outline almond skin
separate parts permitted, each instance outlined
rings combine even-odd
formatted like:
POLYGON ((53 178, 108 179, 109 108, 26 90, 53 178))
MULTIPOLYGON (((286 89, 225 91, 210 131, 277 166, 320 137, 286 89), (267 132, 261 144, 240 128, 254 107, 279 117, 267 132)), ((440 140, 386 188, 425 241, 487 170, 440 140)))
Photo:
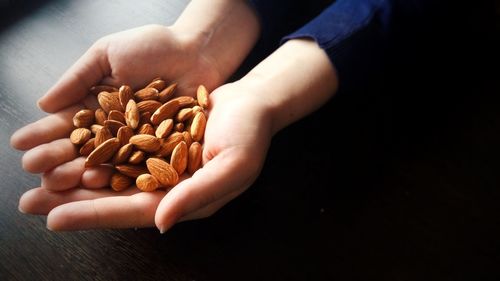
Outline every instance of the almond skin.
POLYGON ((109 113, 109 111, 114 110, 123 111, 119 100, 119 96, 118 92, 108 92, 104 91, 98 94, 98 101, 102 109, 107 113, 109 113))
POLYGON ((183 141, 184 139, 182 133, 176 132, 171 134, 168 138, 164 140, 157 154, 160 157, 166 157, 170 155, 179 142, 183 141))
POLYGON ((141 125, 139 129, 137 130, 137 134, 145 134, 154 136, 155 135, 155 131, 153 127, 148 123, 144 123, 146 124, 141 125))
POLYGON ((135 129, 138 127, 140 119, 139 111, 137 107, 136 102, 132 99, 130 99, 127 104, 126 106, 125 113, 125 119, 127 126, 132 127, 130 128, 135 129))
POLYGON ((118 130, 123 126, 125 126, 125 124, 115 120, 107 120, 103 123, 105 124, 104 126, 108 128, 113 135, 113 136, 117 136, 118 130))
POLYGON ((155 78, 153 81, 148 84, 145 88, 154 88, 159 91, 161 91, 166 88, 167 84, 163 79, 159 78, 155 78))
POLYGON ((89 167, 94 166, 105 163, 113 157, 120 147, 120 143, 118 138, 112 138, 107 140, 93 150, 90 154, 86 159, 85 163, 85 167, 89 167))
POLYGON ((180 110, 179 111, 176 115, 175 119, 179 122, 183 122, 187 120, 193 116, 194 114, 193 109, 191 108, 184 108, 180 110))
POLYGON ((121 165, 116 165, 115 168, 121 173, 132 178, 136 178, 142 174, 148 173, 148 169, 145 166, 141 165, 136 165, 125 164, 121 165))
POLYGON ((209 106, 209 94, 205 86, 204 85, 200 85, 197 90, 197 101, 200 106, 204 109, 207 109, 209 106))
POLYGON ((188 161, 188 148, 185 141, 180 141, 176 146, 171 154, 170 163, 175 170, 177 171, 178 175, 182 175, 186 169, 188 161))
POLYGON ((114 120, 125 124, 126 122, 124 113, 120 111, 115 110, 111 110, 108 114, 108 120, 114 120))
POLYGON ((174 124, 174 123, 172 119, 166 119, 160 123, 155 132, 156 137, 160 138, 164 138, 168 136, 171 132, 173 128, 174 124))
POLYGON ((197 103, 197 102, 193 97, 189 96, 181 96, 171 99, 171 101, 178 101, 179 103, 180 108, 188 107, 192 107, 198 104, 197 103))
POLYGON ((178 183, 179 179, 178 175, 176 171, 170 164, 165 161, 158 158, 149 158, 146 162, 147 167, 149 171, 158 181, 162 185, 167 187, 172 186, 178 183))
POLYGON ((133 145, 129 143, 120 148, 115 154, 112 160, 112 164, 115 165, 121 164, 127 161, 129 158, 133 150, 133 145))
POLYGON ((118 172, 113 174, 110 180, 110 185, 113 190, 117 191, 121 191, 126 189, 130 187, 133 183, 133 179, 118 172))
POLYGON ((193 140, 199 142, 202 140, 205 131, 206 123, 206 118, 203 112, 198 112, 193 119, 193 120, 190 127, 190 133, 191 135, 193 140))
POLYGON ((104 142, 109 139, 113 138, 113 136, 109 129, 107 127, 103 126, 103 127, 99 129, 95 135, 94 145, 97 147, 104 142))
POLYGON ((138 151, 133 152, 130 156, 128 160, 129 163, 132 164, 140 164, 145 158, 145 153, 142 151, 138 150, 138 151))
POLYGON ((84 156, 88 156, 95 148, 94 142, 95 138, 90 138, 86 143, 82 145, 79 151, 80 155, 84 156))
POLYGON ((117 133, 117 137, 120 141, 121 146, 123 146, 129 143, 129 139, 134 135, 134 132, 130 127, 126 126, 121 126, 117 133))
POLYGON ((89 128, 94 122, 95 114, 94 116, 94 111, 93 111, 89 109, 82 109, 75 114, 73 118, 73 123, 75 127, 80 128, 89 128))
POLYGON ((90 130, 86 128, 78 128, 73 130, 70 136, 70 140, 73 144, 78 145, 84 144, 86 142, 91 138, 91 134, 92 134, 90 130))
POLYGON ((202 148, 201 144, 197 142, 193 142, 189 148, 188 153, 188 163, 187 167, 188 173, 192 175, 197 170, 199 169, 201 165, 202 155, 202 148))
POLYGON ((137 107, 140 113, 146 112, 153 113, 161 106, 162 106, 162 103, 155 100, 147 100, 137 103, 137 107))
POLYGON ((136 178, 136 186, 142 191, 146 192, 150 192, 155 190, 160 187, 160 183, 159 182, 153 175, 149 174, 143 174, 136 178))
POLYGON ((119 101, 121 106, 123 110, 125 110, 128 102, 129 102, 129 100, 133 99, 133 92, 130 86, 126 85, 122 85, 119 89, 118 91, 119 93, 119 101))
POLYGON ((153 136, 146 134, 141 134, 133 136, 129 139, 129 142, 133 144, 138 149, 147 152, 151 152, 149 153, 155 152, 160 149, 161 143, 159 139, 154 136, 153 136))
POLYGON ((157 125, 163 121, 163 120, 173 118, 177 112, 180 108, 180 104, 178 100, 170 100, 158 108, 152 115, 150 120, 153 125, 157 125))
POLYGON ((139 101, 152 100, 158 100, 159 96, 159 93, 157 89, 153 88, 144 88, 134 93, 134 98, 139 101))
POLYGON ((159 101, 162 103, 164 103, 171 99, 177 87, 177 83, 173 83, 167 87, 159 93, 159 101))
POLYGON ((107 115, 102 108, 97 108, 95 112, 95 120, 98 125, 104 125, 104 123, 107 119, 107 115))

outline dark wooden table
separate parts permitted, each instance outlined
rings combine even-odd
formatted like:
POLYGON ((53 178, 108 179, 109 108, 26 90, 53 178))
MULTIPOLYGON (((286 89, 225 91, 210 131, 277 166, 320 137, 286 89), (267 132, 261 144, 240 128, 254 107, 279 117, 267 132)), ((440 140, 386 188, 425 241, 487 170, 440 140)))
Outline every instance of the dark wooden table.
POLYGON ((16 208, 21 193, 39 184, 39 177, 24 172, 20 166, 21 153, 9 148, 9 137, 18 128, 43 116, 34 103, 94 41, 103 35, 149 23, 171 24, 188 2, 183 0, 115 1, 21 1, 10 12, 3 6, 0 36, 0 280, 500 280, 500 94, 498 65, 494 59, 497 52, 498 21, 491 21, 491 6, 485 5, 470 9, 467 17, 460 18, 463 25, 444 24, 422 41, 407 36, 396 46, 404 48, 405 59, 398 61, 397 47, 386 72, 371 78, 365 86, 338 96, 321 110, 284 130, 275 137, 262 174, 249 190, 209 219, 179 224, 162 236, 156 229, 106 230, 53 233, 45 228, 45 218, 21 214, 16 208), (493 72, 485 70, 484 63, 494 67, 493 72))

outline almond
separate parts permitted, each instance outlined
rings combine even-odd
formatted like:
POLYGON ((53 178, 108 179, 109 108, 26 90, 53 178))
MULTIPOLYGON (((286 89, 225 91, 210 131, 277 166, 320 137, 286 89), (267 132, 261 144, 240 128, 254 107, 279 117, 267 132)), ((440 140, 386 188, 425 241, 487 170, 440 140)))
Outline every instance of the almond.
POLYGON ((142 151, 138 150, 138 151, 133 152, 130 156, 128 160, 129 163, 132 164, 138 164, 142 162, 145 158, 145 153, 142 151))
POLYGON ((137 102, 137 107, 140 113, 146 112, 153 113, 162 105, 162 103, 155 100, 146 100, 138 103, 137 102))
POLYGON ((94 141, 96 139, 92 138, 91 138, 84 144, 82 146, 79 151, 80 155, 84 156, 88 156, 94 149, 95 148, 94 141))
POLYGON ((90 129, 91 131, 94 135, 98 133, 97 132, 104 126, 102 125, 94 124, 92 125, 91 125, 90 129))
POLYGON ((133 136, 129 139, 130 144, 131 143, 140 150, 147 152, 155 152, 160 149, 161 144, 159 139, 154 136, 153 136, 146 134, 141 134, 133 136))
POLYGON ((168 136, 171 132, 173 128, 174 124, 172 119, 166 119, 160 123, 155 132, 156 137, 160 138, 164 138, 168 136))
POLYGON ((78 128, 73 130, 70 136, 70 140, 72 144, 79 145, 83 144, 86 142, 91 138, 91 134, 92 134, 90 130, 86 128, 78 128))
POLYGON ((153 88, 144 88, 134 93, 134 98, 139 101, 152 100, 158 100, 159 96, 159 93, 157 89, 153 88))
POLYGON ((180 109, 176 115, 175 119, 179 122, 183 122, 187 120, 193 116, 193 108, 182 108, 184 109, 180 109))
POLYGON ((97 108, 95 112, 95 120, 98 125, 104 125, 104 123, 107 119, 107 115, 106 114, 102 108, 97 108))
POLYGON ((173 83, 167 87, 159 93, 159 101, 162 103, 164 103, 171 99, 177 87, 177 83, 173 83))
POLYGON ((168 187, 168 186, 172 186, 178 183, 179 177, 176 171, 170 164, 165 161, 158 158, 149 158, 146 162, 147 167, 151 175, 155 177, 161 185, 168 187))
POLYGON ((120 144, 119 140, 116 138, 111 138, 95 148, 86 159, 85 163, 85 167, 89 167, 98 165, 106 162, 111 159, 116 152, 119 148, 120 144))
POLYGON ((205 131, 206 123, 206 118, 203 112, 198 112, 195 116, 191 124, 190 129, 190 133, 192 137, 193 140, 199 142, 202 140, 205 131))
POLYGON ((112 120, 107 120, 104 122, 104 126, 108 128, 113 135, 113 136, 117 136, 117 133, 119 129, 123 126, 125 126, 125 124, 118 121, 112 120))
POLYGON ((209 95, 207 90, 205 86, 204 85, 200 85, 197 90, 197 101, 200 106, 204 109, 207 109, 209 106, 209 95))
POLYGON ((124 124, 126 123, 125 116, 123 112, 115 110, 111 110, 108 114, 108 120, 112 120, 117 121, 124 124))
POLYGON ((186 126, 182 123, 176 123, 174 127, 177 132, 183 132, 185 127, 186 126))
POLYGON ((155 78, 152 82, 148 84, 145 88, 154 88, 159 92, 163 90, 167 85, 166 81, 160 78, 155 78))
POLYGON ((97 85, 90 88, 89 93, 97 96, 99 93, 104 91, 109 92, 115 92, 119 90, 115 87, 108 85, 97 85))
POLYGON ((153 125, 157 125, 161 122, 166 119, 173 118, 181 106, 178 100, 170 100, 158 108, 152 115, 150 120, 153 125))
POLYGON ((103 126, 103 127, 99 129, 95 135, 94 145, 97 147, 104 142, 109 139, 113 138, 113 136, 109 129, 107 127, 103 126))
POLYGON ((120 173, 114 173, 111 178, 110 181, 110 185, 113 190, 117 191, 121 191, 126 189, 130 187, 133 183, 133 179, 120 173))
POLYGON ((180 141, 174 149, 171 155, 170 162, 173 168, 177 171, 178 175, 182 175, 186 169, 188 161, 188 148, 185 141, 180 141))
POLYGON ((120 141, 121 146, 123 146, 129 143, 129 140, 134 134, 133 130, 130 127, 126 126, 121 126, 123 127, 120 127, 117 133, 117 137, 120 141))
POLYGON ((171 134, 168 138, 164 140, 158 152, 157 151, 157 156, 162 157, 168 157, 172 152, 179 142, 183 141, 184 139, 182 133, 176 132, 171 134))
POLYGON ((189 96, 181 96, 177 97, 170 100, 173 101, 175 100, 179 102, 179 104, 180 108, 189 107, 191 107, 197 105, 197 102, 193 97, 189 96))
POLYGON ((129 159, 133 149, 133 145, 129 143, 121 147, 115 154, 111 162, 112 162, 113 165, 117 165, 123 163, 129 159))
POLYGON ((141 165, 134 165, 124 164, 122 165, 116 165, 115 167, 118 171, 124 175, 134 178, 136 178, 142 174, 148 173, 148 169, 145 166, 141 165))
POLYGON ((145 134, 154 136, 155 135, 155 131, 153 127, 148 123, 144 123, 146 124, 141 125, 139 129, 137 131, 138 134, 145 134))
POLYGON ((123 110, 125 110, 128 102, 129 102, 129 100, 133 99, 133 92, 130 86, 126 85, 122 85, 119 89, 118 91, 119 93, 119 98, 120 104, 123 110))
POLYGON ((118 92, 109 92, 103 91, 98 94, 98 101, 102 109, 107 113, 112 110, 117 110, 121 111, 123 110, 120 103, 119 98, 118 92))
POLYGON ((202 155, 202 148, 201 144, 197 142, 193 142, 189 148, 188 153, 188 163, 187 167, 188 173, 192 175, 195 171, 199 169, 201 165, 202 155))
POLYGON ((82 109, 75 114, 73 118, 73 123, 75 127, 80 128, 87 128, 91 126, 94 122, 94 113, 92 110, 88 109, 82 109))
POLYGON ((126 124, 133 129, 135 129, 138 127, 140 115, 139 116, 139 111, 137 107, 136 102, 132 99, 130 99, 127 104, 126 107, 125 112, 125 116, 126 124))
POLYGON ((142 191, 146 192, 150 192, 156 190, 160 185, 159 181, 153 176, 150 174, 143 174, 136 178, 136 186, 142 191))
POLYGON ((183 131, 182 133, 184 141, 186 142, 187 147, 190 147, 193 142, 191 135, 188 131, 183 131))

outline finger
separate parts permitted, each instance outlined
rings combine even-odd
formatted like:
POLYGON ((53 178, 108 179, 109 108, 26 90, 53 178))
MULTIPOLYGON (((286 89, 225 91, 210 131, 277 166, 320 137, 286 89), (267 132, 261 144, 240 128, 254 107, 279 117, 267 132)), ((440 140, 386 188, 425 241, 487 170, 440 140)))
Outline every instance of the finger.
POLYGON ((47 227, 52 230, 79 230, 83 229, 116 228, 148 227, 154 225, 154 215, 158 204, 165 194, 163 190, 153 192, 140 192, 134 195, 128 196, 122 196, 106 197, 95 199, 68 203, 59 206, 50 211, 47 218, 47 227))
POLYGON ((70 133, 73 129, 73 124, 72 119, 76 112, 83 108, 83 105, 75 105, 45 117, 20 129, 13 134, 11 138, 11 146, 19 150, 28 150, 38 145, 69 136, 70 133))
POLYGON ((246 189, 254 180, 254 176, 247 176, 241 172, 241 167, 249 164, 244 162, 245 157, 235 157, 228 153, 221 153, 208 162, 191 177, 181 182, 173 188, 170 191, 161 202, 156 213, 155 220, 156 225, 162 233, 164 232, 174 224, 182 217, 203 208, 216 201, 222 198, 233 191, 246 189))
POLYGON ((80 184, 81 179, 85 169, 84 164, 86 158, 80 157, 70 161, 62 164, 47 172, 42 175, 41 180, 41 186, 48 190, 55 191, 59 191, 66 190, 71 188, 76 187, 80 184))
POLYGON ((106 187, 110 185, 110 179, 114 171, 114 169, 110 166, 105 165, 101 165, 101 166, 89 168, 83 172, 83 174, 81 178, 81 182, 82 186, 87 188, 94 189, 106 187))
POLYGON ((109 75, 111 72, 106 51, 107 47, 105 41, 100 40, 86 51, 62 76, 58 81, 43 97, 39 99, 38 104, 41 109, 47 112, 55 112, 65 107, 80 101, 87 94, 89 89, 98 82, 105 76, 109 75))
POLYGON ((40 215, 46 215, 57 206, 71 202, 85 200, 115 196, 129 196, 140 191, 134 187, 119 192, 109 189, 99 189, 95 190, 76 188, 64 191, 54 192, 41 187, 37 187, 26 192, 21 197, 19 203, 19 210, 24 213, 40 215))
POLYGON ((67 137, 64 139, 59 139, 46 144, 42 144, 28 151, 23 155, 22 160, 23 169, 32 173, 39 173, 49 171, 57 166, 72 160, 79 156, 76 148, 67 137))

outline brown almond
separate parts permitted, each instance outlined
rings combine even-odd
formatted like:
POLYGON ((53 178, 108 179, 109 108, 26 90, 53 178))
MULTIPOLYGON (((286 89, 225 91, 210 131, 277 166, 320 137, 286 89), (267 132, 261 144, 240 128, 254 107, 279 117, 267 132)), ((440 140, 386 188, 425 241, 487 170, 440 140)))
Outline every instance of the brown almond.
POLYGON ((161 185, 168 187, 168 186, 172 186, 178 183, 179 177, 176 171, 170 164, 165 161, 158 158, 149 158, 146 162, 147 167, 151 175, 155 177, 161 185))
POLYGON ((110 185, 113 190, 117 191, 121 191, 126 189, 133 185, 133 179, 127 176, 117 172, 113 174, 110 180, 110 185))
POLYGON ((103 110, 107 113, 112 110, 117 110, 121 111, 123 110, 120 103, 119 98, 118 92, 108 92, 104 91, 100 93, 99 93, 97 98, 100 105, 103 110))
POLYGON ((190 131, 183 131, 182 133, 184 141, 186 142, 187 147, 190 147, 193 142, 191 135, 189 132, 190 131))
POLYGON ((159 188, 160 187, 160 183, 159 182, 153 175, 149 174, 143 174, 136 178, 136 185, 141 191, 146 192, 150 192, 155 190, 159 188))
POLYGON ((180 104, 178 100, 170 100, 157 109, 152 115, 150 120, 153 125, 157 125, 163 121, 163 120, 173 118, 177 112, 180 108, 180 104))
POLYGON ((113 165, 117 165, 126 162, 129 158, 133 150, 133 145, 129 143, 119 148, 121 149, 119 149, 115 154, 111 162, 112 162, 113 165))
POLYGON ((171 132, 173 128, 174 124, 172 119, 166 119, 159 124, 155 132, 156 137, 160 138, 164 138, 168 136, 171 132))
POLYGON ((203 108, 200 106, 196 105, 192 107, 193 115, 194 115, 199 112, 203 112, 203 108))
POLYGON ((129 100, 133 99, 133 91, 131 87, 127 85, 122 85, 119 89, 118 91, 120 104, 123 110, 125 111, 127 104, 129 101, 129 100))
POLYGON ((90 88, 89 93, 97 96, 99 93, 104 91, 109 92, 115 92, 119 90, 115 87, 108 85, 97 85, 90 88))
POLYGON ((179 122, 183 122, 187 120, 193 116, 193 108, 181 108, 176 115, 175 119, 179 122))
POLYGON ((125 120, 127 125, 133 129, 137 129, 140 119, 139 110, 138 110, 136 102, 132 99, 130 99, 127 104, 126 106, 125 113, 125 120))
POLYGON ((82 109, 75 114, 73 118, 73 123, 75 127, 80 128, 87 128, 91 126, 94 122, 94 111, 93 111, 89 109, 82 109))
POLYGON ((115 120, 107 120, 104 122, 104 126, 108 128, 113 135, 113 136, 117 136, 117 133, 119 129, 123 126, 125 126, 125 124, 115 120))
POLYGON ((182 175, 186 169, 188 161, 188 148, 185 141, 180 141, 174 149, 171 155, 170 162, 173 168, 177 171, 178 175, 182 175))
POLYGON ((134 135, 134 131, 130 127, 126 126, 121 126, 123 127, 120 127, 117 133, 117 137, 120 141, 121 146, 123 146, 129 143, 129 139, 134 135))
POLYGON ((130 156, 128 160, 129 163, 132 164, 138 164, 142 162, 145 158, 145 153, 142 151, 138 150, 138 151, 133 152, 130 156))
POLYGON ((151 124, 147 123, 146 123, 142 125, 141 125, 137 131, 137 134, 145 134, 153 136, 155 135, 155 131, 151 124))
POLYGON ((153 88, 144 88, 134 93, 134 98, 139 101, 152 100, 158 100, 159 96, 159 93, 157 89, 153 88))
POLYGON ((177 123, 176 123, 174 127, 175 131, 179 132, 183 132, 185 127, 184 123, 179 123, 181 122, 177 123))
POLYGON ((167 87, 159 93, 159 101, 162 103, 164 103, 171 99, 177 87, 177 83, 173 83, 167 87))
POLYGON ((129 139, 130 144, 131 143, 140 150, 147 152, 151 152, 149 153, 155 152, 160 149, 161 144, 159 139, 154 136, 153 136, 146 134, 141 134, 133 136, 129 139))
POLYGON ((194 141, 200 142, 202 139, 205 131, 206 123, 206 118, 203 112, 198 112, 195 116, 191 124, 190 129, 190 133, 194 141))
POLYGON ((116 165, 115 167, 118 171, 124 175, 131 177, 135 179, 136 178, 142 174, 148 173, 148 169, 143 165, 137 165, 123 164, 121 165, 116 165))
POLYGON ((92 125, 91 125, 90 129, 91 131, 94 135, 97 134, 97 133, 103 126, 104 125, 94 124, 92 125))
POLYGON ((163 141, 159 150, 156 154, 160 157, 166 157, 170 156, 170 155, 179 142, 183 141, 184 139, 182 133, 177 132, 173 132, 169 137, 163 141))
POLYGON ((113 136, 109 129, 105 126, 103 126, 103 127, 99 129, 95 135, 94 145, 97 147, 107 140, 113 138, 113 136))
POLYGON ((137 102, 137 107, 140 113, 147 112, 151 113, 151 114, 155 112, 162 104, 161 102, 154 100, 146 100, 138 103, 137 102))
POLYGON ((98 125, 104 125, 104 123, 107 119, 107 115, 102 108, 97 108, 95 112, 95 120, 98 125))
POLYGON ((108 114, 108 120, 114 120, 120 122, 124 124, 126 123, 125 116, 123 112, 115 110, 111 110, 108 114))
POLYGON ((204 85, 200 85, 197 90, 197 101, 200 107, 201 106, 203 109, 207 109, 209 106, 209 94, 205 86, 204 85))
POLYGON ((175 100, 179 102, 179 108, 192 107, 196 105, 197 105, 197 100, 190 96, 180 96, 169 100, 171 101, 175 100))
POLYGON ((166 81, 160 78, 155 78, 153 81, 148 84, 145 88, 154 88, 159 92, 165 89, 167 85, 166 81))
POLYGON ((140 128, 142 125, 146 124, 150 124, 151 115, 152 114, 148 112, 144 112, 140 114, 140 118, 138 127, 140 128))
POLYGON ((188 163, 187 167, 188 173, 192 175, 195 171, 199 169, 201 165, 202 155, 202 148, 201 144, 197 142, 193 142, 189 148, 188 153, 188 163))
POLYGON ((94 142, 94 138, 90 138, 85 144, 83 144, 79 151, 80 155, 84 156, 88 156, 94 149, 95 147, 94 142))
POLYGON ((86 142, 91 138, 91 134, 92 134, 90 130, 86 128, 78 128, 73 130, 70 136, 70 140, 72 144, 79 145, 83 144, 86 142))
POLYGON ((120 141, 116 138, 111 138, 95 148, 92 152, 86 159, 85 163, 85 167, 89 167, 98 165, 106 162, 111 159, 116 152, 117 152, 120 147, 120 141))

